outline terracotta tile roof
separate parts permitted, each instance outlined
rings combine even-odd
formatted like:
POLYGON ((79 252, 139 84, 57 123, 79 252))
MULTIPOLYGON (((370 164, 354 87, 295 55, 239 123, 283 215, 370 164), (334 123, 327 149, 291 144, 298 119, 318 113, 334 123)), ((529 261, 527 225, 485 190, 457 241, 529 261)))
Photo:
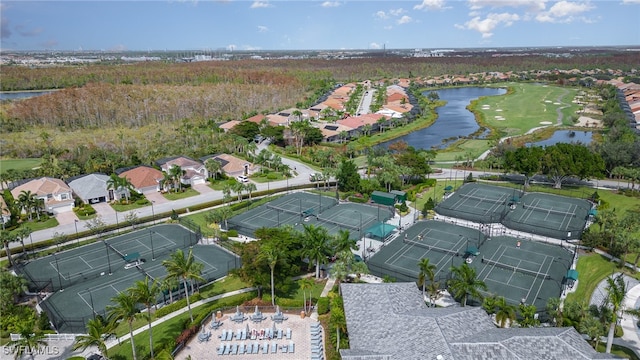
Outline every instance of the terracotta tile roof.
POLYGON ((203 164, 191 158, 184 156, 180 156, 178 157, 160 160, 158 162, 163 170, 168 169, 176 165, 182 168, 194 168, 201 167, 203 164))
POLYGON ((287 117, 280 115, 274 114, 270 114, 266 116, 270 124, 274 126, 283 125, 287 125, 289 121, 287 117))
POLYGON ((258 114, 258 115, 253 116, 245 120, 246 121, 254 122, 259 124, 262 120, 266 118, 266 116, 262 114, 258 114))
POLYGON ((241 122, 237 120, 232 120, 230 121, 229 121, 220 125, 219 128, 224 130, 227 131, 231 129, 241 122))
POLYGON ((353 117, 348 117, 344 119, 337 121, 338 124, 346 126, 351 128, 356 129, 367 124, 372 125, 376 123, 380 118, 384 118, 385 116, 381 114, 367 114, 359 116, 353 117))
POLYGON ((412 105, 408 103, 403 104, 397 103, 393 103, 395 104, 388 104, 383 106, 384 108, 395 111, 395 112, 404 113, 409 112, 413 107, 412 105))
POLYGON ((320 129, 322 133, 324 138, 327 138, 338 135, 343 131, 348 131, 346 132, 353 130, 354 128, 344 125, 336 123, 337 124, 327 124, 321 127, 320 129))
POLYGON ((232 155, 226 154, 221 154, 216 156, 215 155, 215 159, 224 160, 220 163, 224 165, 222 165, 222 170, 226 173, 233 174, 244 170, 245 164, 249 164, 249 171, 253 171, 255 165, 243 159, 238 158, 232 155))
POLYGON ((6 202, 2 196, 0 196, 0 209, 1 215, 6 216, 10 215, 10 211, 7 208, 6 202))
POLYGON ((408 98, 405 94, 401 93, 394 93, 388 96, 387 97, 386 102, 389 103, 397 101, 402 101, 402 99, 408 99, 408 98))
POLYGON ((140 166, 121 173, 119 176, 126 178, 130 181, 134 188, 140 189, 153 186, 157 186, 159 180, 164 177, 162 172, 156 169, 146 166, 140 166))
POLYGON ((11 190, 12 195, 17 198, 22 191, 30 191, 34 194, 40 197, 45 196, 49 194, 56 194, 72 192, 69 186, 59 179, 46 177, 41 177, 43 178, 34 179, 11 190))

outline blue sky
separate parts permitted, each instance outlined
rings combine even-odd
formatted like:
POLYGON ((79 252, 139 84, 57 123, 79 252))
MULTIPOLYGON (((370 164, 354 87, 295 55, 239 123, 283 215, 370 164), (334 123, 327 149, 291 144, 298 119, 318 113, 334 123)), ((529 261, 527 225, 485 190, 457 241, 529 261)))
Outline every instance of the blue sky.
POLYGON ((214 50, 222 49, 265 50, 356 49, 401 48, 445 49, 474 47, 575 46, 640 45, 640 0, 559 1, 545 0, 473 0, 319 1, 309 0, 289 1, 245 0, 175 1, 4 1, 0 3, 0 47, 4 50, 214 50))

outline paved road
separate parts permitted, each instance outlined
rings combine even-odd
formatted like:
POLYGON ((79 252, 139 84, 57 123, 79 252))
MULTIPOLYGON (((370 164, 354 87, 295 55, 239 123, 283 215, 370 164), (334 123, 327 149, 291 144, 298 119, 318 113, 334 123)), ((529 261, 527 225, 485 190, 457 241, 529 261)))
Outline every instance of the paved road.
MULTIPOLYGON (((161 203, 156 203, 146 207, 133 210, 139 218, 150 217, 156 214, 167 213, 174 209, 182 209, 224 198, 221 191, 212 190, 198 195, 183 199, 161 203)), ((298 161, 282 158, 282 162, 294 169, 294 177, 289 179, 264 183, 256 183, 257 190, 261 191, 278 189, 285 190, 293 186, 311 183, 309 179, 310 175, 317 171, 298 161)), ((77 222, 67 222, 56 227, 33 232, 30 239, 25 240, 26 244, 42 242, 51 239, 56 232, 60 234, 74 234, 76 230, 80 232, 87 230, 87 221, 82 220, 77 222)), ((430 174, 429 177, 447 181, 464 179, 470 172, 466 170, 441 169, 441 172, 430 174)), ((124 221, 126 213, 120 213, 113 211, 100 212, 104 223, 109 224, 114 224, 124 221)), ((581 184, 592 186, 615 188, 620 185, 618 181, 600 180, 590 182, 586 181, 581 184)), ((474 178, 488 174, 500 174, 481 171, 471 171, 474 178)), ((14 242, 10 245, 12 249, 21 247, 20 243, 14 242)), ((264 144, 257 149, 267 148, 264 144)), ((514 174, 514 178, 519 177, 514 174)))

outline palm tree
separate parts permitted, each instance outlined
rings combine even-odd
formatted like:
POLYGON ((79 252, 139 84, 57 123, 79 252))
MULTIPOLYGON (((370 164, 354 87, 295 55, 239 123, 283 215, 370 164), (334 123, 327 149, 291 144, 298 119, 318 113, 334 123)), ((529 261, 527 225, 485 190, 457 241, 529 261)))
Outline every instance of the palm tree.
POLYGON ((307 305, 306 294, 306 290, 309 290, 309 302, 311 302, 311 289, 313 288, 314 282, 311 278, 305 277, 299 281, 300 287, 303 292, 303 299, 304 303, 303 308, 306 314, 307 312, 307 305))
MULTIPOLYGON (((37 201, 35 194, 28 190, 22 190, 18 196, 18 203, 21 209, 23 209, 28 215, 29 220, 31 221, 34 208, 36 208, 38 202, 37 201)), ((38 220, 39 218, 39 211, 38 213, 38 220)))
POLYGON ((146 317, 148 321, 149 339, 151 358, 154 359, 154 352, 152 330, 151 322, 152 324, 151 310, 152 306, 156 304, 158 296, 160 292, 160 288, 158 284, 155 280, 149 283, 149 278, 148 276, 143 280, 136 281, 132 287, 128 289, 130 295, 134 298, 136 302, 142 304, 146 307, 147 311, 146 317))
POLYGON ((178 288, 179 284, 178 280, 175 278, 164 278, 160 283, 160 287, 163 292, 167 291, 169 295, 169 302, 173 304, 173 290, 177 288, 178 288))
POLYGON ((592 342, 592 346, 597 350, 601 337, 605 334, 602 324, 599 319, 593 316, 589 316, 579 322, 579 332, 585 334, 589 336, 592 342))
POLYGON ((340 229, 336 235, 332 237, 330 246, 331 245, 333 250, 335 254, 339 253, 343 251, 357 250, 357 246, 356 242, 350 238, 350 232, 344 229, 340 229))
POLYGON ((562 301, 556 297, 552 297, 547 300, 546 309, 547 313, 555 324, 556 327, 561 327, 564 319, 562 308, 562 301))
POLYGON ((422 258, 418 263, 419 272, 418 277, 418 283, 422 288, 422 298, 424 299, 426 284, 426 280, 428 279, 431 281, 433 281, 435 274, 436 269, 436 265, 430 263, 430 258, 422 258))
POLYGON ((164 191, 170 191, 170 190, 173 185, 173 179, 171 175, 167 172, 163 173, 163 178, 159 181, 160 189, 164 191))
POLYGON ((204 165, 210 177, 216 180, 218 174, 222 168, 221 163, 217 161, 217 160, 213 158, 210 158, 205 161, 204 165))
POLYGON ((273 306, 275 307, 275 295, 274 274, 275 268, 277 264, 283 260, 284 254, 280 247, 269 244, 267 246, 262 246, 258 255, 258 261, 266 261, 270 269, 271 295, 271 301, 273 306))
POLYGON ((19 339, 10 341, 6 346, 11 349, 12 353, 15 353, 14 359, 20 359, 25 352, 28 352, 33 360, 34 359, 34 355, 39 347, 48 345, 47 341, 44 340, 45 336, 41 331, 34 332, 34 321, 28 321, 18 325, 19 327, 18 333, 21 337, 19 339))
POLYGON ((516 318, 516 311, 515 306, 511 305, 512 304, 507 303, 504 297, 499 297, 496 302, 496 321, 501 329, 507 325, 508 321, 510 325, 516 318))
POLYGON ((488 315, 492 315, 495 314, 495 310, 497 301, 498 299, 497 295, 493 294, 488 295, 490 296, 485 296, 483 299, 482 306, 485 311, 486 311, 488 315))
POLYGON ((139 311, 137 307, 137 303, 133 296, 125 292, 120 292, 110 300, 114 305, 108 305, 107 308, 109 319, 114 324, 122 320, 128 322, 133 360, 137 359, 134 341, 133 330, 133 321, 137 318, 139 311))
POLYGON ((244 190, 248 192, 249 196, 249 200, 251 200, 252 196, 252 192, 257 190, 257 188, 255 184, 251 182, 248 182, 244 184, 244 190))
POLYGON ((191 322, 193 322, 193 317, 189 300, 189 294, 187 284, 187 280, 191 280, 204 281, 204 280, 199 272, 193 271, 197 267, 194 258, 191 248, 186 258, 182 249, 179 249, 172 253, 169 260, 163 260, 162 264, 166 269, 168 274, 167 277, 181 280, 184 288, 188 310, 189 312, 191 322))
POLYGON ((119 177, 116 173, 112 173, 106 183, 107 185, 107 190, 112 190, 118 194, 123 193, 128 203, 129 197, 129 192, 132 187, 131 181, 125 177, 119 177))
POLYGON ((242 192, 243 192, 245 188, 243 183, 237 182, 232 185, 232 191, 236 193, 238 197, 238 201, 241 202, 242 200, 242 192))
POLYGON ((11 255, 10 246, 9 248, 10 243, 15 241, 17 240, 15 236, 13 234, 6 230, 2 230, 1 232, 0 230, 0 241, 1 241, 7 255, 7 257, 9 261, 10 266, 13 267, 13 260, 11 255))
POLYGON ((625 296, 627 291, 627 287, 622 274, 618 274, 617 276, 607 278, 607 285, 606 289, 607 295, 606 302, 611 309, 611 315, 609 323, 609 330, 607 340, 606 353, 610 353, 614 336, 615 330, 622 307, 625 296))
POLYGON ((168 173, 173 182, 174 186, 174 188, 176 192, 181 191, 181 178, 184 172, 180 166, 174 164, 174 165, 169 168, 168 173))
POLYGON ((302 254, 308 258, 310 262, 315 260, 316 268, 316 278, 320 278, 320 265, 325 264, 327 260, 326 256, 328 255, 330 250, 328 242, 329 236, 326 228, 312 225, 303 224, 304 234, 302 254))
POLYGON ((27 226, 22 226, 16 231, 16 235, 17 239, 16 240, 20 242, 22 246, 22 249, 23 257, 26 251, 24 243, 24 240, 30 236, 32 232, 31 228, 27 226))
POLYGON ((340 335, 342 332, 346 332, 346 319, 343 308, 338 306, 332 309, 331 318, 333 321, 336 328, 337 341, 336 342, 336 352, 340 351, 339 350, 340 344, 340 335))
POLYGON ((534 327, 539 326, 540 322, 535 316, 537 311, 536 306, 532 304, 533 305, 520 304, 519 309, 520 314, 522 318, 519 322, 521 327, 534 327))
POLYGON ((114 334, 113 329, 113 324, 106 321, 101 316, 88 320, 86 327, 86 334, 76 336, 72 349, 75 350, 81 349, 83 351, 90 347, 95 346, 104 358, 108 358, 108 349, 106 345, 105 339, 114 334))
POLYGON ((481 298, 480 290, 485 290, 486 292, 487 286, 483 281, 478 279, 475 269, 471 267, 468 264, 464 263, 458 267, 452 267, 451 270, 453 277, 449 282, 449 290, 455 298, 461 299, 461 304, 463 307, 467 305, 467 300, 469 296, 477 298, 481 298))

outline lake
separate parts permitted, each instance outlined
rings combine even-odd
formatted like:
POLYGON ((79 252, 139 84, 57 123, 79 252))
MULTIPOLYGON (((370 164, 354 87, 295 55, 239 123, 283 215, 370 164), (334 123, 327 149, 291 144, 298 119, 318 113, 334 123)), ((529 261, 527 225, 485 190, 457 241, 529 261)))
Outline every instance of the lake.
POLYGON ((532 143, 527 143, 526 146, 550 146, 559 143, 580 143, 586 145, 590 144, 592 140, 593 132, 589 131, 560 130, 555 132, 550 138, 536 142, 532 143))
MULTIPOLYGON (((445 105, 436 109, 438 117, 434 123, 430 126, 395 139, 381 144, 386 147, 393 142, 404 141, 409 145, 417 149, 440 149, 445 147, 450 143, 455 141, 459 138, 468 136, 477 131, 480 127, 476 121, 473 113, 466 109, 466 108, 472 101, 484 96, 494 96, 506 94, 506 89, 498 88, 472 87, 464 87, 462 88, 453 88, 437 90, 440 99, 447 102, 445 105)), ((430 90, 423 93, 424 97, 432 91, 430 90)))
POLYGON ((4 92, 0 92, 0 100, 15 100, 24 99, 28 98, 35 97, 51 93, 57 90, 47 90, 45 91, 26 91, 4 92))

